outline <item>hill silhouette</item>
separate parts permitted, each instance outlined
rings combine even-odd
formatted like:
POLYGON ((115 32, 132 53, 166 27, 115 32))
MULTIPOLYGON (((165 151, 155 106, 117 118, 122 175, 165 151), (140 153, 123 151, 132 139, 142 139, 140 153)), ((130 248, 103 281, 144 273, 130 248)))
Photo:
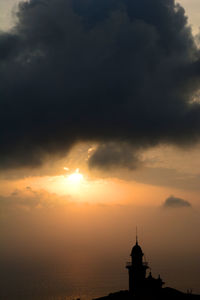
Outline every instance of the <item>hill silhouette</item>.
POLYGON ((141 300, 145 299, 160 300, 170 300, 168 299, 182 300, 186 299, 191 300, 200 300, 200 295, 197 295, 189 293, 184 293, 175 289, 167 287, 166 288, 162 288, 162 290, 157 293, 153 294, 149 293, 142 293, 139 295, 133 295, 127 290, 112 293, 107 296, 102 297, 94 299, 93 300, 141 300))

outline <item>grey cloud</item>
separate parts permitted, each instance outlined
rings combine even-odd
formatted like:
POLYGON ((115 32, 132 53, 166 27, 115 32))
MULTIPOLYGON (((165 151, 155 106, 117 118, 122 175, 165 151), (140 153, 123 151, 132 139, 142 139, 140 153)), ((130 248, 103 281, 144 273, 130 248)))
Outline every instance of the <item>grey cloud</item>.
POLYGON ((145 167, 145 161, 143 167, 138 169, 130 173, 126 172, 124 172, 120 175, 127 180, 134 180, 134 181, 157 186, 162 186, 181 189, 188 190, 194 190, 198 191, 200 188, 200 174, 195 174, 197 175, 186 173, 180 172, 175 169, 165 168, 155 168, 145 167))
MULTIPOLYGON (((161 143, 172 143, 180 145, 190 145, 199 140, 200 118, 200 107, 198 103, 189 103, 193 95, 200 87, 200 68, 199 51, 196 46, 183 9, 172 0, 42 0, 31 0, 20 5, 18 13, 18 22, 11 32, 0 34, 0 142, 0 169, 40 166, 45 158, 63 156, 79 141, 87 141, 103 143, 91 159, 90 165, 105 166, 105 161, 100 158, 100 151, 105 154, 105 144, 114 143, 126 143, 132 145, 133 150, 142 150, 161 143)), ((118 156, 120 164, 128 165, 130 153, 124 152, 127 157, 122 158, 123 151, 114 150, 114 155, 111 160, 107 159, 108 165, 116 165, 118 156)), ((133 154, 133 164, 137 161, 138 151, 133 154)))
POLYGON ((53 208, 61 206, 65 206, 69 204, 70 199, 70 195, 61 197, 55 194, 52 194, 44 190, 37 190, 39 191, 34 190, 30 187, 26 187, 26 189, 20 190, 15 190, 8 196, 6 196, 0 195, 0 205, 4 212, 8 211, 6 210, 11 210, 16 211, 25 209, 27 210, 31 210, 45 208, 53 208))
MULTIPOLYGON (((120 165, 121 168, 112 169, 112 176, 123 180, 132 181, 144 184, 164 187, 171 188, 194 191, 198 192, 200 189, 200 175, 198 174, 183 173, 175 169, 166 168, 152 167, 153 168, 145 166, 145 161, 140 161, 139 159, 138 164, 140 165, 136 165, 134 169, 129 167, 123 169, 124 165, 120 165), (138 169, 137 166, 141 166, 138 169)), ((110 171, 108 167, 104 164, 104 168, 97 164, 97 168, 101 170, 96 170, 96 176, 102 176, 105 178, 110 177, 110 172, 105 172, 105 170, 110 171), (104 173, 101 172, 103 168, 104 173)), ((130 164, 131 166, 131 161, 130 164)))
POLYGON ((191 207, 191 206, 190 202, 187 201, 183 199, 172 196, 170 196, 170 197, 166 199, 163 205, 163 207, 168 208, 178 208, 187 207, 191 207))
POLYGON ((7 209, 17 209, 15 208, 21 209, 25 208, 27 209, 31 209, 36 208, 39 204, 40 206, 40 199, 37 197, 25 197, 22 194, 15 191, 9 196, 0 196, 0 203, 2 208, 7 209))
POLYGON ((97 149, 91 156, 89 159, 89 166, 90 168, 94 168, 94 167, 107 170, 108 169, 112 169, 116 167, 116 166, 120 167, 124 167, 130 169, 130 170, 138 168, 142 163, 139 158, 139 156, 135 150, 130 145, 122 143, 109 143, 105 144, 102 143, 97 149))

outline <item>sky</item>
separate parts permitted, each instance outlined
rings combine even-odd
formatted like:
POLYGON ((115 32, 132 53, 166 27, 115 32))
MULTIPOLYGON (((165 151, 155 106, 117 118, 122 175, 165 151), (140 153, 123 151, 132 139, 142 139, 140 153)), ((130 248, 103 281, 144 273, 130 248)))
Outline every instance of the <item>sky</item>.
POLYGON ((200 264, 198 258, 200 251, 200 202, 199 198, 200 186, 200 129, 200 73, 199 26, 200 4, 198 0, 180 0, 178 4, 171 0, 43 0, 32 0, 24 2, 9 0, 0 0, 0 126, 1 130, 0 163, 0 222, 1 264, 0 285, 3 299, 57 299, 80 297, 86 300, 115 291, 128 288, 128 275, 125 266, 135 241, 135 229, 138 228, 139 240, 154 276, 160 274, 166 285, 185 291, 192 289, 194 293, 199 293, 200 264))

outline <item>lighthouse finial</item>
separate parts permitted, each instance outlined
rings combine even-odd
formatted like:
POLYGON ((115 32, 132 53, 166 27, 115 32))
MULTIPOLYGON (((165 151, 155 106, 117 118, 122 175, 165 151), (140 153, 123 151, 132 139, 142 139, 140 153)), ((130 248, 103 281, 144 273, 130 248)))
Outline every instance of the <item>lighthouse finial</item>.
POLYGON ((136 244, 138 244, 138 238, 137 229, 137 225, 136 227, 136 244))

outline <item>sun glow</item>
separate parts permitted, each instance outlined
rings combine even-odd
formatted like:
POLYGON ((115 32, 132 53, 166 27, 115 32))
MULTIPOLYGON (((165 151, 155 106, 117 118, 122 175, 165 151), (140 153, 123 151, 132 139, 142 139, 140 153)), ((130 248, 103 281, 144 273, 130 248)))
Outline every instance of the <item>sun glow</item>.
POLYGON ((75 172, 67 176, 67 180, 70 184, 74 185, 78 185, 82 183, 84 178, 83 177, 83 176, 80 172, 79 174, 79 169, 77 168, 75 172))

